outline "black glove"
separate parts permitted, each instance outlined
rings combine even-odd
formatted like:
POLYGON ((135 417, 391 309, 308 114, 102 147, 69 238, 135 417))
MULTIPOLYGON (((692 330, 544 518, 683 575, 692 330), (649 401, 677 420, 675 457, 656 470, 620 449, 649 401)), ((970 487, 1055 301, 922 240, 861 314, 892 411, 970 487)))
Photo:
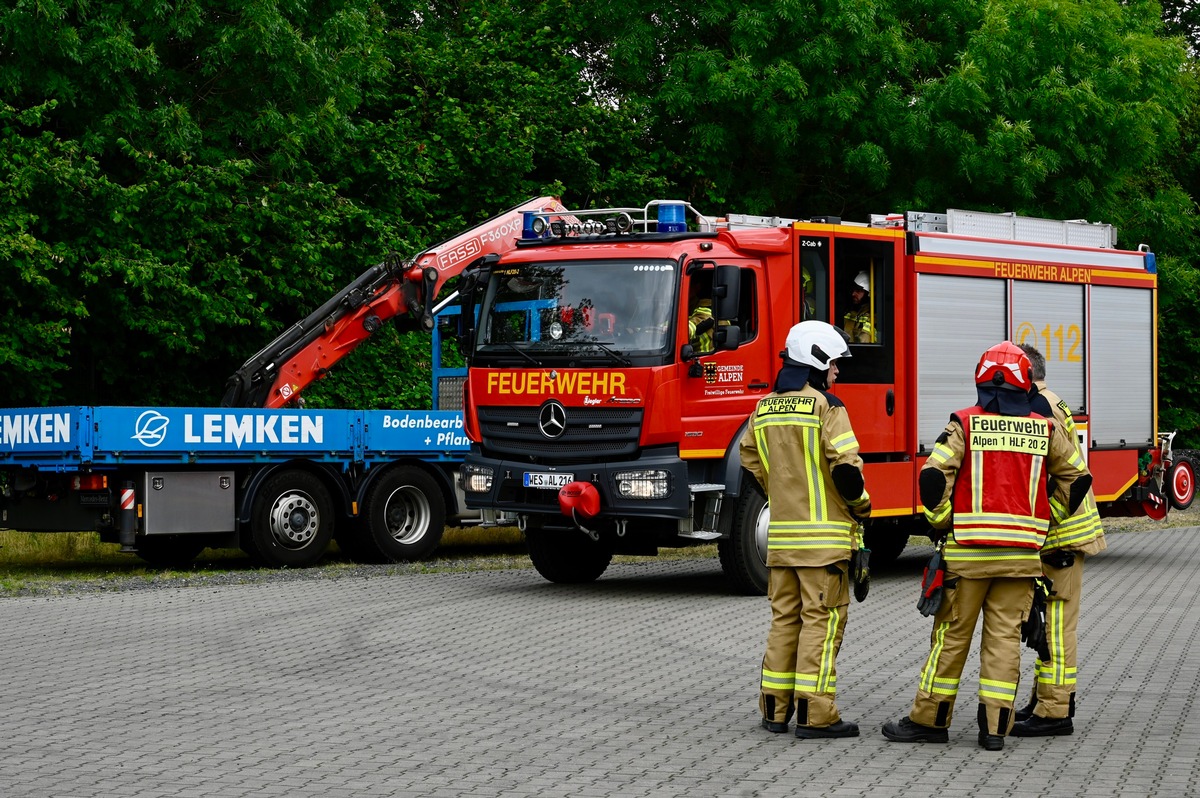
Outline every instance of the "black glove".
POLYGON ((922 615, 927 617, 936 614, 941 605, 944 595, 945 564, 940 546, 934 553, 925 567, 922 580, 921 593, 917 606, 922 615))
POLYGON ((1048 661, 1050 656, 1046 634, 1046 602, 1052 590, 1050 579, 1043 576, 1035 579, 1033 603, 1028 617, 1021 625, 1021 638, 1027 647, 1036 652, 1040 661, 1048 661))
POLYGON ((861 547, 851 553, 850 568, 850 575, 854 583, 854 595, 856 600, 861 603, 868 595, 870 584, 870 574, 869 567, 870 549, 861 547))

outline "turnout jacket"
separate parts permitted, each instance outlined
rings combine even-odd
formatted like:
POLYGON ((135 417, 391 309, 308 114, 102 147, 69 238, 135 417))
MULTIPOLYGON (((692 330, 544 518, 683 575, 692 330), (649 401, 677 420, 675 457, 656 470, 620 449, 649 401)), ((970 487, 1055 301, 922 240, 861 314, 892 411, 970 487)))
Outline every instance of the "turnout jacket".
MULTIPOLYGON (((1107 546, 1093 490, 1089 489, 1083 501, 1075 513, 1060 523, 1052 521, 1042 551, 1060 549, 1091 555, 1104 551, 1107 546)), ((1082 451, 1072 413, 1068 404, 1046 386, 1045 381, 1035 381, 1037 395, 1045 399, 1056 422, 1063 427, 1074 443, 1082 460, 1082 451)))
POLYGON ((935 529, 950 529, 943 555, 949 570, 968 578, 1041 576, 1042 566, 1039 553, 1052 518, 1061 521, 1070 516, 1082 498, 1073 499, 1072 485, 1080 478, 1091 479, 1078 452, 1062 426, 1039 415, 1003 416, 975 406, 954 413, 921 471, 920 486, 926 518, 935 529), (1053 478, 1054 494, 1048 494, 1047 477, 1053 478))
POLYGON ((870 515, 870 499, 863 481, 859 446, 843 403, 835 396, 806 384, 801 390, 769 394, 759 401, 739 445, 740 462, 764 488, 770 507, 767 565, 771 567, 817 567, 848 560, 857 543, 855 533, 859 519, 870 515))

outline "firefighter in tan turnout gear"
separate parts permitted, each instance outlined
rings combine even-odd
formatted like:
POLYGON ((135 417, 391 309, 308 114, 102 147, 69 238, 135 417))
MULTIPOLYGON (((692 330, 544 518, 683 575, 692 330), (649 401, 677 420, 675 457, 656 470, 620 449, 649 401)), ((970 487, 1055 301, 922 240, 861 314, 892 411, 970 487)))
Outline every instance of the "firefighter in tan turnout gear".
POLYGON ((1060 521, 1073 515, 1091 487, 1091 477, 1064 427, 1031 411, 1032 379, 1027 355, 1007 340, 985 351, 975 371, 978 405, 954 412, 919 475, 919 493, 928 520, 935 529, 950 529, 944 543, 945 572, 940 605, 935 610, 930 652, 921 672, 916 696, 909 715, 883 725, 883 736, 897 742, 946 742, 963 670, 978 617, 983 615, 978 702, 979 745, 988 750, 1001 750, 1014 720, 1012 711, 1019 684, 1022 627, 1033 604, 1035 580, 1043 575, 1040 553, 1052 516, 1060 521), (1052 496, 1048 491, 1048 477, 1054 487, 1052 496))
MULTIPOLYGON (((1044 573, 1052 582, 1053 591, 1046 601, 1046 659, 1036 661, 1034 690, 1030 703, 1016 713, 1016 722, 1011 731, 1012 736, 1037 736, 1070 735, 1073 731, 1077 669, 1077 630, 1084 559, 1105 550, 1107 546, 1093 491, 1089 491, 1076 513, 1060 524, 1051 524, 1041 555, 1044 573)), ((1046 365, 1044 356, 1033 346, 1022 344, 1021 348, 1030 360, 1035 392, 1032 398, 1033 410, 1061 424, 1079 449, 1078 436, 1069 405, 1046 386, 1046 365)))
POLYGON ((841 719, 836 703, 836 657, 843 637, 850 594, 849 562, 860 520, 870 514, 870 500, 864 484, 859 447, 843 403, 827 391, 838 376, 837 358, 850 357, 845 335, 827 322, 804 321, 789 330, 783 364, 773 392, 759 401, 740 444, 741 463, 764 487, 770 507, 767 561, 772 619, 762 666, 759 704, 763 728, 782 734, 795 714, 797 738, 854 737, 859 733, 857 724, 841 719))

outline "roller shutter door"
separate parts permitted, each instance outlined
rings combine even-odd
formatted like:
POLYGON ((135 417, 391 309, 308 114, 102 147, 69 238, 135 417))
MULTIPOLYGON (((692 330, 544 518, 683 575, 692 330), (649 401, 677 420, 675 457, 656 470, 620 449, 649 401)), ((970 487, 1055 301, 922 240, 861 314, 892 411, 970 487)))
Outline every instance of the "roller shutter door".
POLYGON ((976 394, 973 381, 974 370, 982 353, 988 348, 1006 338, 1007 326, 1006 282, 1001 280, 926 274, 917 274, 918 408, 918 451, 929 452, 952 412, 976 404, 976 394))
POLYGON ((1086 412, 1085 382, 1086 344, 1084 317, 1084 285, 1014 281, 1012 294, 1013 312, 1013 332, 1011 340, 1019 344, 1031 344, 1045 356, 1047 387, 1061 397, 1077 413, 1086 412))
POLYGON ((1148 290, 1107 286, 1092 286, 1090 295, 1091 341, 1091 380, 1090 435, 1096 446, 1153 444, 1153 384, 1155 357, 1153 342, 1152 292, 1148 290))

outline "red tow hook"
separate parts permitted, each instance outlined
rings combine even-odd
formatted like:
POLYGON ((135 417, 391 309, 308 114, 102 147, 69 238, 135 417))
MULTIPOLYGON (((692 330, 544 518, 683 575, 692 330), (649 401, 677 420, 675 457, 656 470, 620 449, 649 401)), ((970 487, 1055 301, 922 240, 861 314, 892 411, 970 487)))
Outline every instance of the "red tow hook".
POLYGON ((601 502, 598 490, 589 482, 575 481, 561 487, 557 496, 562 514, 571 518, 580 529, 586 533, 594 540, 598 540, 599 536, 597 532, 586 527, 581 520, 589 520, 599 514, 601 507, 601 502))

